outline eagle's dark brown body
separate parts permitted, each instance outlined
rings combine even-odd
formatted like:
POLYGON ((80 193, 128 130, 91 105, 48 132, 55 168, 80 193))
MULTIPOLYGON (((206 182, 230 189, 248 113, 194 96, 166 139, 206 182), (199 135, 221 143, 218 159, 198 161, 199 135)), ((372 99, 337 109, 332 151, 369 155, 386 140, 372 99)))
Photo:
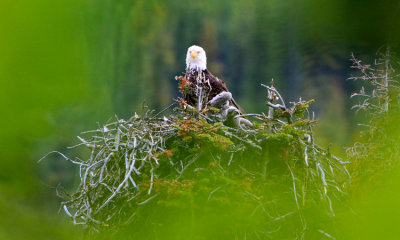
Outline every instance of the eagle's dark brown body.
MULTIPOLYGON (((194 89, 190 86, 196 86, 200 77, 202 83, 208 91, 207 98, 207 102, 214 98, 217 95, 222 92, 229 92, 226 85, 223 81, 216 77, 207 70, 209 69, 206 69, 200 72, 193 70, 187 70, 185 77, 187 81, 187 85, 190 89, 194 89)), ((194 93, 188 93, 184 95, 184 99, 188 104, 193 105, 197 103, 197 98, 194 93)), ((229 102, 241 112, 243 112, 239 105, 233 99, 229 102)))

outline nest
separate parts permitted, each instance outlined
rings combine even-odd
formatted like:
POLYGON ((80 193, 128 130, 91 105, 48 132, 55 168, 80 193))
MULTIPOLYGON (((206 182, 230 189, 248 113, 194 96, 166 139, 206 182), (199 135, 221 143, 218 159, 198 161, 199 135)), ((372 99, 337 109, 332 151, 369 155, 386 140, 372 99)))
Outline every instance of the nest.
POLYGON ((74 147, 85 146, 90 150, 90 157, 86 159, 66 159, 79 166, 80 184, 75 193, 65 196, 62 207, 75 224, 82 224, 97 230, 134 223, 137 228, 149 218, 156 222, 161 211, 166 215, 169 209, 178 214, 180 210, 190 208, 200 212, 197 219, 215 214, 217 206, 232 213, 230 229, 246 229, 247 235, 261 231, 270 236, 283 231, 289 226, 284 222, 291 217, 298 220, 300 232, 307 228, 307 209, 319 208, 329 216, 335 215, 331 199, 340 199, 343 194, 346 183, 349 179, 345 163, 314 143, 312 127, 315 123, 308 111, 309 102, 301 101, 293 103, 288 109, 276 88, 265 86, 268 91, 267 114, 248 114, 239 116, 252 121, 253 128, 245 130, 228 127, 221 122, 213 121, 208 110, 197 111, 184 105, 174 109, 175 113, 167 117, 160 117, 161 114, 145 108, 140 115, 136 114, 128 120, 118 119, 95 130, 82 133, 79 137, 80 143, 74 147), (243 222, 255 224, 244 226, 243 222))

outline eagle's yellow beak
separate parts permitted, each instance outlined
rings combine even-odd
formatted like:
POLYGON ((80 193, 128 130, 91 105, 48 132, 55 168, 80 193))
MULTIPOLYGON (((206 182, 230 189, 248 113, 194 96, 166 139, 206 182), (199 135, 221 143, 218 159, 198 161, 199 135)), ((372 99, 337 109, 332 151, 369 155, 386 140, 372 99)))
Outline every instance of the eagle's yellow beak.
POLYGON ((200 54, 196 51, 192 51, 191 53, 191 57, 194 58, 198 56, 200 54))

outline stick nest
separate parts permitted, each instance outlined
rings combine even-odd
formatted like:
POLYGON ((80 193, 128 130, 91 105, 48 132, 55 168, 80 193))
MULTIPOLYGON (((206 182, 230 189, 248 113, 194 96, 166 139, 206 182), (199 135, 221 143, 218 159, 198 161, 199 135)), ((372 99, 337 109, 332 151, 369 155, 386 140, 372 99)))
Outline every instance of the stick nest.
POLYGON ((158 209, 167 213, 169 209, 199 209, 203 212, 213 213, 216 206, 223 208, 229 207, 233 219, 232 228, 244 226, 237 226, 239 219, 251 223, 253 219, 258 219, 250 228, 256 228, 262 218, 264 230, 274 233, 276 229, 283 231, 285 219, 295 215, 299 220, 303 230, 307 225, 306 209, 321 208, 329 215, 333 216, 332 198, 337 199, 341 197, 349 177, 345 165, 342 161, 314 143, 312 127, 315 123, 308 113, 308 106, 312 101, 293 102, 291 107, 287 108, 276 89, 266 86, 268 92, 267 105, 268 114, 248 114, 240 116, 252 120, 253 128, 246 130, 231 128, 207 118, 212 111, 197 111, 183 105, 174 109, 175 114, 164 118, 145 107, 140 115, 136 114, 128 120, 118 119, 95 130, 82 133, 79 137, 80 143, 76 146, 86 146, 90 151, 90 157, 85 160, 64 158, 79 166, 80 182, 75 194, 63 194, 62 207, 75 224, 84 224, 93 229, 99 229, 127 224, 152 216, 156 219, 157 213, 143 215, 144 209, 158 209))

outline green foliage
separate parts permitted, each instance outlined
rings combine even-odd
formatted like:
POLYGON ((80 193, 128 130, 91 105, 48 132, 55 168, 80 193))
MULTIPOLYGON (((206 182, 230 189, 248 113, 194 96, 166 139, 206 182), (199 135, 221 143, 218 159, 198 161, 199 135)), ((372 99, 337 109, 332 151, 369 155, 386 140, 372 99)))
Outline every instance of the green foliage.
POLYGON ((310 104, 316 101, 314 100, 313 99, 306 102, 301 102, 295 103, 293 115, 295 117, 303 118, 305 113, 308 109, 310 104))
POLYGON ((181 138, 171 145, 174 152, 183 147, 186 148, 190 148, 190 152, 194 152, 209 148, 218 149, 222 151, 234 148, 234 144, 228 137, 224 136, 222 130, 226 130, 221 123, 217 123, 213 124, 209 123, 204 119, 197 121, 191 120, 181 120, 177 121, 177 125, 173 126, 178 129, 178 134, 181 138))
POLYGON ((349 239, 359 238, 364 239, 393 239, 399 234, 397 229, 391 224, 396 221, 400 209, 397 204, 399 197, 398 193, 394 190, 400 181, 400 151, 400 135, 399 128, 400 106, 398 101, 400 94, 398 76, 394 73, 398 66, 393 59, 389 46, 382 51, 378 51, 377 59, 370 65, 363 63, 352 55, 353 67, 358 71, 351 79, 363 82, 359 92, 352 94, 352 97, 357 98, 358 102, 353 108, 367 116, 360 125, 361 129, 360 134, 353 145, 347 149, 348 158, 351 162, 350 169, 352 176, 352 183, 350 187, 350 202, 353 213, 346 212, 342 217, 344 221, 341 227, 343 231, 342 236, 349 239), (358 226, 356 228, 345 226, 358 226))
POLYGON ((64 222, 62 217, 56 215, 59 206, 53 188, 61 179, 73 184, 74 175, 67 169, 72 166, 57 164, 57 157, 52 164, 37 165, 37 161, 48 151, 64 145, 70 145, 75 133, 87 128, 89 123, 104 119, 104 112, 108 117, 106 93, 102 84, 92 82, 89 78, 87 65, 88 59, 85 41, 83 20, 78 12, 86 9, 86 5, 80 1, 72 0, 50 1, 51 0, 35 1, 22 0, 17 2, 11 1, 0 1, 0 100, 1 118, 0 143, 3 154, 0 164, 0 219, 0 239, 73 239, 81 232, 64 222))
POLYGON ((397 122, 396 116, 400 113, 400 106, 398 101, 400 94, 398 78, 393 68, 396 64, 391 61, 391 55, 389 45, 384 52, 379 52, 374 65, 364 64, 352 55, 353 68, 357 69, 359 75, 351 77, 352 80, 363 81, 363 85, 359 92, 353 93, 351 97, 358 98, 360 102, 352 107, 358 112, 361 111, 368 117, 365 122, 359 125, 363 128, 360 132, 360 136, 355 144, 347 149, 348 156, 353 162, 353 170, 357 181, 369 181, 373 175, 380 174, 384 170, 390 169, 394 170, 398 168, 398 164, 395 160, 399 155, 399 143, 397 135, 395 135, 397 122))

